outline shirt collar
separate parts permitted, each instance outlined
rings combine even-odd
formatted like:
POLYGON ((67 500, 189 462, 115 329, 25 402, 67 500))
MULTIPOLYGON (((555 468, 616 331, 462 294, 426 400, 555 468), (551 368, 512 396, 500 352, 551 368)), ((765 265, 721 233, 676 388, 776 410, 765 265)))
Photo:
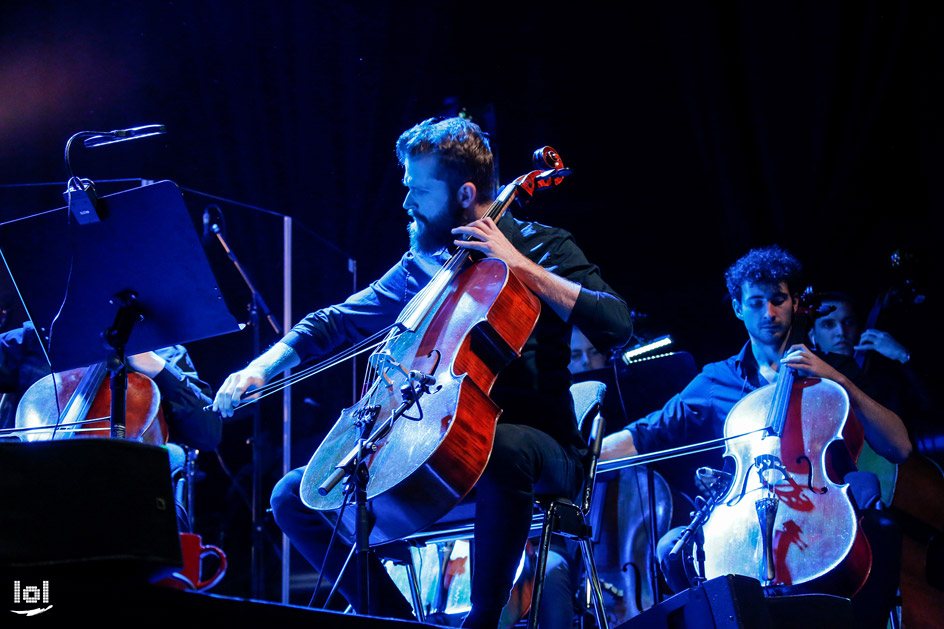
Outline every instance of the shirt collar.
POLYGON ((760 384, 759 369, 755 358, 751 349, 751 342, 749 339, 742 348, 735 358, 735 370, 740 377, 757 386, 760 384))

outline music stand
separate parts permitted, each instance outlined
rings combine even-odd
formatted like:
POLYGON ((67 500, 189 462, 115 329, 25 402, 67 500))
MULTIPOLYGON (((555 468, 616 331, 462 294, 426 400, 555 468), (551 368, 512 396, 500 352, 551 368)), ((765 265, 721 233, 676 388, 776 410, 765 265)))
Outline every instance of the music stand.
POLYGON ((112 371, 112 436, 121 436, 124 423, 124 390, 114 388, 124 372, 124 356, 238 331, 238 323, 227 309, 179 190, 173 182, 163 181, 99 198, 100 222, 80 225, 71 220, 68 208, 56 209, 0 224, 0 253, 54 373, 105 361, 112 371))

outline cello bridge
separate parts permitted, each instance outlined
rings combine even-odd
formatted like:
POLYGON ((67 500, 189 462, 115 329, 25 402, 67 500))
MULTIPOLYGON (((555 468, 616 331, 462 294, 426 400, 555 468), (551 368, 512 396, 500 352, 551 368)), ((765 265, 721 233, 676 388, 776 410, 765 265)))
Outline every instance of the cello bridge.
POLYGON ((769 488, 779 484, 788 478, 788 473, 780 458, 770 454, 764 454, 755 457, 754 465, 762 486, 769 488))

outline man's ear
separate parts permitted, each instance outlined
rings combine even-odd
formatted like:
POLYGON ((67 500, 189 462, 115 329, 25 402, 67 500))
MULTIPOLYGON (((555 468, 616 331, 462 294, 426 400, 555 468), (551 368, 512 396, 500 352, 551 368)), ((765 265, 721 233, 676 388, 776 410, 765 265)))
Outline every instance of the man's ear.
POLYGON ((476 185, 471 182, 466 182, 460 186, 456 193, 457 200, 461 207, 465 208, 469 208, 474 206, 477 195, 476 185))
POLYGON ((739 300, 735 299, 732 299, 732 307, 737 318, 739 319, 743 319, 743 313, 742 306, 739 300))

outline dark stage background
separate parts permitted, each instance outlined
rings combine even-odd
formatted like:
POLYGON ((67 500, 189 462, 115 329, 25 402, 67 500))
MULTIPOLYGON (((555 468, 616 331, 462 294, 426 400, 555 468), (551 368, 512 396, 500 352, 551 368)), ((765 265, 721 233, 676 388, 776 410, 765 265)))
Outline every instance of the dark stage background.
MULTIPOLYGON (((206 206, 219 205, 230 244, 281 321, 281 213, 296 219, 294 320, 365 285, 389 267, 404 249, 406 220, 393 144, 401 131, 426 117, 464 110, 494 135, 503 183, 531 169, 530 153, 546 143, 557 148, 575 175, 516 214, 567 228, 639 315, 637 327, 645 337, 669 333, 701 364, 733 354, 746 338, 726 299, 722 271, 750 247, 780 243, 802 259, 814 287, 847 289, 861 299, 864 310, 893 283, 888 257, 899 249, 917 258, 911 277, 927 299, 919 306, 897 306, 887 325, 918 353, 931 357, 941 348, 936 316, 940 309, 942 183, 942 8, 934 2, 632 2, 609 8, 591 4, 411 2, 5 2, 0 14, 0 220, 62 206, 63 148, 72 132, 164 123, 165 136, 90 150, 73 148, 74 173, 98 181, 127 178, 169 179, 181 186, 198 230, 206 206)), ((239 416, 229 423, 218 456, 202 453, 196 528, 231 554, 232 572, 217 591, 248 594, 248 506, 251 422, 239 416)), ((351 396, 350 368, 297 387, 295 459, 301 465, 351 396)), ((198 370, 214 387, 252 357, 252 334, 246 331, 189 345, 198 370)), ((215 241, 205 246, 232 312, 245 322, 248 293, 215 241)), ((265 476, 267 489, 279 476, 278 408, 267 408, 265 476)), ((269 549, 269 597, 278 598, 275 549, 269 549)), ((103 194, 134 184, 100 184, 103 194)), ((262 329, 263 346, 277 339, 271 329, 262 329)), ((23 319, 16 309, 8 326, 23 319)))

